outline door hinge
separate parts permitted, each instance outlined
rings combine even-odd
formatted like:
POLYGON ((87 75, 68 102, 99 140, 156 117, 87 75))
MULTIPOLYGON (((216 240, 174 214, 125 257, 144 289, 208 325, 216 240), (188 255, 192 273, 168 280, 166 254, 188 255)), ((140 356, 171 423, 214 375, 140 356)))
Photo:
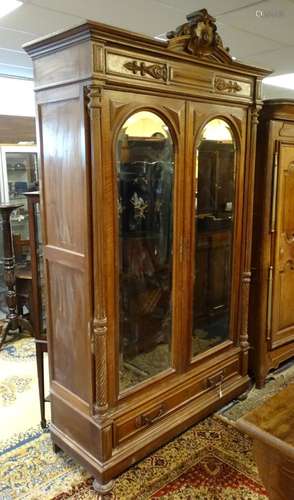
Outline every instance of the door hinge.
POLYGON ((268 270, 268 287, 267 308, 267 319, 266 336, 266 340, 269 341, 271 340, 272 318, 272 307, 273 281, 273 266, 271 265, 268 270))
POLYGON ((278 151, 275 151, 274 156, 274 160, 273 181, 272 195, 271 210, 271 225, 270 232, 273 233, 276 231, 276 218, 277 198, 277 190, 278 170, 278 151))

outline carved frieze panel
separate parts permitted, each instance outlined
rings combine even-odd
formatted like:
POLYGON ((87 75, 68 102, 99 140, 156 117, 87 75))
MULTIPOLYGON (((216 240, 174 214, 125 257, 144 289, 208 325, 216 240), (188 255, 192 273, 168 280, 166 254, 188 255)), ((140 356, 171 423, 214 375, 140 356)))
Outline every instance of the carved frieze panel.
POLYGON ((148 75, 152 77, 157 80, 162 80, 167 81, 167 65, 153 64, 149 65, 143 61, 139 62, 136 60, 125 62, 124 66, 127 70, 131 71, 134 75, 140 74, 142 76, 148 75))
POLYGON ((239 81, 230 78, 226 78, 222 76, 215 76, 213 86, 215 91, 223 94, 232 95, 240 95, 246 97, 251 97, 251 85, 249 82, 239 81))
POLYGON ((169 76, 167 64, 162 63, 158 63, 155 61, 149 61, 126 56, 112 52, 108 52, 106 60, 106 70, 108 74, 116 74, 127 77, 152 80, 156 82, 167 83, 169 76))

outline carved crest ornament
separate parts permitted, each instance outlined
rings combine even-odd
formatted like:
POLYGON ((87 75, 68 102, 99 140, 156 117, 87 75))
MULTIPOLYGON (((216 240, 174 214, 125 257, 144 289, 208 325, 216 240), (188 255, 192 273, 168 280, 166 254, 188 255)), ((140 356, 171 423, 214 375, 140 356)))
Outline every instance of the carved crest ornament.
POLYGON ((222 62, 232 62, 232 59, 229 53, 229 49, 224 47, 221 37, 217 32, 217 27, 215 23, 216 19, 209 15, 206 9, 201 9, 186 16, 187 22, 183 24, 174 30, 167 33, 167 37, 169 41, 168 49, 176 51, 183 52, 202 58, 210 58, 222 62))

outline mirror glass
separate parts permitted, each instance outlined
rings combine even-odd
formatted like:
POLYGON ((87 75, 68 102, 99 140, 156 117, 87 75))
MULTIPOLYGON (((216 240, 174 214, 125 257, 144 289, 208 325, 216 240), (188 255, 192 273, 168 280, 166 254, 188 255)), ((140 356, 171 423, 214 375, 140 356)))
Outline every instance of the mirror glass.
POLYGON ((235 180, 236 146, 233 133, 228 123, 221 119, 213 119, 204 127, 196 154, 195 233, 195 258, 193 314, 192 352, 193 357, 226 340, 229 336, 230 298, 232 266, 232 253, 235 201, 235 180))
POLYGON ((121 392, 169 368, 171 364, 170 354, 171 340, 172 240, 173 218, 174 148, 168 126, 157 114, 147 111, 140 111, 129 117, 120 130, 116 147, 116 165, 118 193, 119 241, 119 265, 120 369, 119 374, 121 392))

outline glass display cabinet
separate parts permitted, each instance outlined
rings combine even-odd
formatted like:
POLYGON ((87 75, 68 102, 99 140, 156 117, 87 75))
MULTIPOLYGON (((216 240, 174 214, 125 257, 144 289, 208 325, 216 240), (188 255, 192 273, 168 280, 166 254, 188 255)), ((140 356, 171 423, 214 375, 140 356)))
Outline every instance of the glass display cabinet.
MULTIPOLYGON (((38 186, 38 177, 37 150, 36 146, 11 145, 9 146, 0 146, 0 190, 1 202, 6 203, 15 203, 22 206, 13 213, 11 219, 16 266, 16 280, 18 309, 20 314, 29 318, 32 305, 31 280, 31 264, 27 199, 24 193, 29 190, 34 189, 38 186)), ((3 279, 3 275, 1 275, 0 289, 5 288, 3 279)), ((5 307, 1 309, 1 313, 5 315, 5 307)))
POLYGON ((253 189, 257 120, 261 103, 261 79, 270 72, 234 61, 223 45, 213 18, 203 9, 187 16, 187 22, 168 34, 168 42, 163 42, 112 27, 90 22, 32 43, 24 48, 33 58, 41 143, 44 250, 48 304, 47 332, 51 380, 50 396, 52 411, 51 435, 56 449, 60 447, 83 463, 95 477, 94 485, 101 498, 110 492, 112 478, 186 428, 243 392, 248 386, 248 304, 249 300, 253 189))

